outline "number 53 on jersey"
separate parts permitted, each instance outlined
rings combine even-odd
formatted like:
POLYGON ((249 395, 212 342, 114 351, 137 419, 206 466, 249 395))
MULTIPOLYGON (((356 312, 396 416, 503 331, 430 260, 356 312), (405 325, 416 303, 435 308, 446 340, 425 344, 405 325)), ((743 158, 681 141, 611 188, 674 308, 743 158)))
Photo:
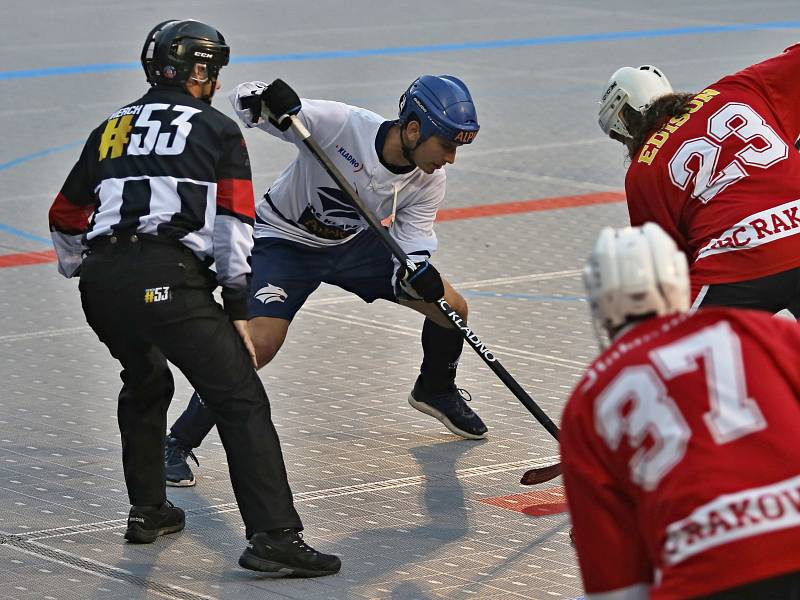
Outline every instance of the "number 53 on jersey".
POLYGON ((193 116, 202 111, 192 107, 159 103, 153 103, 126 107, 111 116, 107 122, 102 134, 99 146, 99 161, 109 158, 117 158, 125 154, 129 156, 141 156, 153 153, 163 156, 178 155, 184 151, 187 137, 192 129, 190 121, 193 116), (162 131, 163 121, 154 118, 154 113, 169 112, 175 117, 167 117, 169 127, 162 131), (131 134, 134 129, 145 131, 131 134))

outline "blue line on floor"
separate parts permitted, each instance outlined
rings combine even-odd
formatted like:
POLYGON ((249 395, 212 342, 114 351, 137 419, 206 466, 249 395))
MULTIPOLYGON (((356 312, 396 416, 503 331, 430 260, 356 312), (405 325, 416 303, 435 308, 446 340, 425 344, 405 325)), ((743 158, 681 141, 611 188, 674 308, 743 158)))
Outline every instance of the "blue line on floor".
MULTIPOLYGON (((231 64, 325 60, 371 56, 412 54, 426 52, 447 52, 468 50, 582 43, 588 42, 716 33, 800 28, 800 21, 786 21, 782 22, 750 23, 730 25, 714 25, 665 29, 589 34, 475 42, 455 44, 397 47, 305 53, 262 55, 235 57, 231 60, 231 64)), ((0 71, 0 80, 21 79, 136 69, 142 68, 139 62, 80 65, 16 71, 0 71)), ((25 162, 80 145, 83 142, 73 142, 0 163, 0 172, 25 162)))
POLYGON ((0 232, 9 234, 29 240, 39 242, 50 245, 52 243, 51 239, 38 236, 16 228, 6 224, 0 223, 0 232))
POLYGON ((67 144, 49 148, 27 155, 13 159, 4 163, 0 163, 0 172, 25 162, 46 156, 50 154, 73 148, 77 146, 83 145, 84 141, 75 141, 67 144))
MULTIPOLYGON (((233 57, 230 64, 240 64, 274 62, 289 62, 382 56, 403 55, 521 47, 558 45, 595 42, 720 33, 800 28, 800 21, 708 25, 662 29, 612 32, 501 40, 480 41, 451 44, 374 48, 315 52, 257 55, 233 57)), ((137 69, 142 68, 139 62, 91 64, 12 71, 0 71, 0 80, 22 79, 137 69)))

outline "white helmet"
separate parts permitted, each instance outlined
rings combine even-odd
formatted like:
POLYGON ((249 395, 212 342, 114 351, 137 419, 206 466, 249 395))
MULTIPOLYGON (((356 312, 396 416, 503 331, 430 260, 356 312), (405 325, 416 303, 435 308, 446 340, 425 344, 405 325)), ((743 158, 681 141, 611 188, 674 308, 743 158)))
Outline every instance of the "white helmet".
POLYGON ((601 108, 599 112, 599 124, 604 133, 609 136, 613 131, 626 138, 633 138, 620 114, 626 104, 640 113, 644 113, 653 101, 660 97, 673 92, 671 85, 662 72, 656 67, 649 65, 644 65, 637 68, 629 67, 623 67, 619 69, 612 75, 600 100, 601 108))
POLYGON ((655 223, 646 223, 642 227, 615 229, 607 227, 602 230, 584 270, 583 277, 597 334, 603 328, 611 335, 632 318, 650 315, 659 316, 688 311, 690 295, 687 259, 667 233, 655 223))

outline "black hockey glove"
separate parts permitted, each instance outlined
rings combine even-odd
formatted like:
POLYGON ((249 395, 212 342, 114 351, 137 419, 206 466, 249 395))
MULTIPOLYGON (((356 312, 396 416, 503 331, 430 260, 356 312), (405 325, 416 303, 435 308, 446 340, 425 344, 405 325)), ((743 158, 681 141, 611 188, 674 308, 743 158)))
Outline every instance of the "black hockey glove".
POLYGON ((416 264, 416 270, 410 273, 405 265, 400 265, 396 273, 396 281, 400 292, 398 298, 405 296, 411 299, 429 302, 434 302, 444 297, 444 286, 441 276, 435 267, 427 261, 416 264))
MULTIPOLYGON (((279 118, 287 114, 292 115, 297 114, 301 108, 301 103, 300 99, 294 90, 281 79, 275 79, 261 94, 261 99, 264 109, 270 114, 277 118, 279 118)), ((287 119, 280 123, 271 117, 268 119, 272 124, 282 131, 286 131, 291 125, 289 120, 287 119)))

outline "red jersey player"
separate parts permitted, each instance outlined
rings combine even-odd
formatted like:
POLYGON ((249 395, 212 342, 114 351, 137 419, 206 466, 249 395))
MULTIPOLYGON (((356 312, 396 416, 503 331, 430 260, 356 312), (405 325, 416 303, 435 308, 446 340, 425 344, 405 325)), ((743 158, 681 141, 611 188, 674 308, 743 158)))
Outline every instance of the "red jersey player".
POLYGON ((578 558, 588 599, 616 600, 708 598, 723 599, 800 598, 800 382, 800 326, 764 312, 715 307, 688 314, 689 296, 686 259, 667 234, 654 223, 639 228, 602 231, 584 274, 595 327, 605 330, 614 342, 593 362, 569 399, 562 418, 561 440, 562 466, 578 558))
POLYGON ((599 123, 605 133, 626 145, 631 160, 625 183, 631 226, 651 221, 660 224, 690 259, 693 306, 721 305, 754 308, 776 312, 786 308, 800 316, 800 155, 792 148, 800 134, 800 44, 791 47, 779 55, 721 79, 696 94, 675 93, 663 73, 653 66, 624 67, 614 72, 601 99, 599 123))

